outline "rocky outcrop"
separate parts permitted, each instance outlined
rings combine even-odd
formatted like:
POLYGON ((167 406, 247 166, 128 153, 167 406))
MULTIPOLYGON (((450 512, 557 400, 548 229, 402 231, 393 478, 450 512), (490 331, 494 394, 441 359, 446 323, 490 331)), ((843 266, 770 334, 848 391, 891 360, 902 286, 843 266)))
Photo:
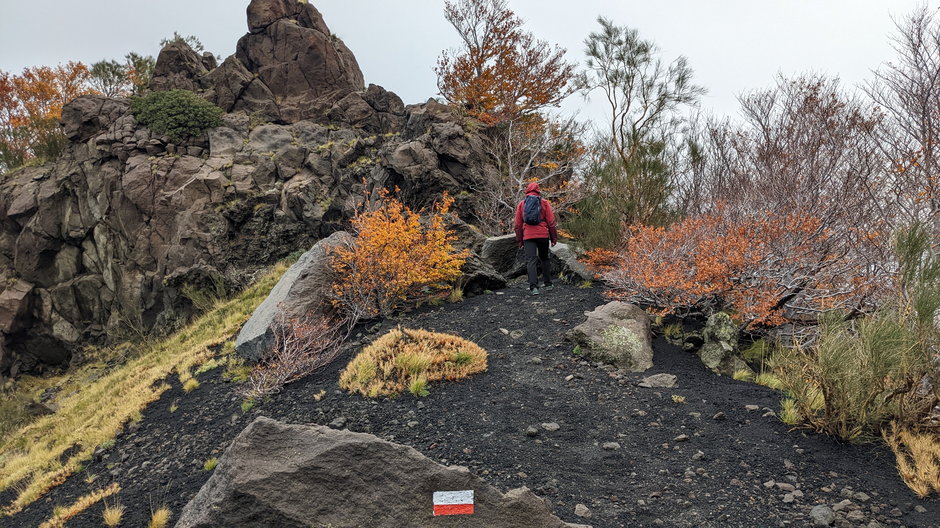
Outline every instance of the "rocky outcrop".
POLYGON ((699 350, 698 355, 706 367, 717 373, 732 375, 738 370, 750 371, 751 369, 740 356, 738 344, 738 326, 726 312, 718 312, 708 317, 702 336, 704 341, 699 350))
POLYGON ((327 315, 331 310, 327 303, 334 278, 330 265, 330 258, 333 248, 350 245, 353 241, 353 236, 341 231, 319 241, 299 258, 280 279, 268 296, 256 310, 242 328, 236 339, 236 353, 242 358, 252 362, 258 362, 270 348, 273 343, 274 326, 282 321, 296 320, 300 321, 307 317, 318 313, 327 315))
POLYGON ((546 503, 524 488, 514 489, 504 494, 463 468, 442 466, 430 460, 412 448, 388 442, 372 435, 335 430, 321 426, 289 425, 260 416, 240 433, 223 455, 211 477, 183 511, 175 528, 274 526, 282 528, 332 526, 338 528, 364 527, 385 528, 415 527, 558 528, 572 527, 552 514, 546 503), (433 495, 435 491, 473 490, 474 515, 433 516, 433 495))
MULTIPOLYGON (((432 101, 406 107, 397 96, 373 84, 363 91, 360 71, 344 46, 332 41, 320 15, 312 6, 292 0, 253 0, 249 8, 249 33, 244 40, 248 56, 256 40, 272 46, 271 57, 246 60, 234 55, 215 68, 214 59, 194 53, 183 41, 165 46, 153 82, 153 89, 191 88, 226 110, 222 126, 179 143, 137 125, 126 100, 95 96, 78 97, 62 110, 63 130, 70 143, 55 163, 15 171, 0 181, 0 299, 7 303, 0 313, 8 321, 0 330, 0 375, 65 361, 78 345, 134 333, 171 330, 190 316, 194 308, 183 292, 220 286, 233 290, 252 281, 260 269, 345 227, 357 207, 381 188, 401 188, 400 197, 414 209, 432 204, 445 190, 458 199, 455 209, 464 219, 472 206, 465 191, 474 177, 494 170, 478 138, 466 132, 447 107, 432 101), (262 68, 277 80, 292 66, 296 70, 327 51, 323 80, 308 74, 309 82, 294 82, 292 95, 268 84, 262 68), (284 49, 305 56, 283 64, 265 61, 291 56, 284 49), (304 29, 302 43, 281 35, 304 29)), ((464 268, 466 292, 503 287, 505 279, 473 255, 464 268)), ((483 241, 477 230, 461 228, 463 243, 477 252, 483 241)))
POLYGON ((268 87, 277 102, 280 119, 286 122, 294 122, 321 114, 347 93, 364 89, 363 76, 353 54, 339 38, 330 32, 321 15, 312 4, 295 0, 252 0, 248 8, 249 33, 239 40, 235 57, 268 87))
POLYGON ((587 320, 570 331, 567 337, 581 347, 583 351, 595 359, 635 372, 642 372, 653 366, 653 356, 650 326, 650 319, 646 312, 634 305, 618 301, 614 301, 586 313, 587 320))

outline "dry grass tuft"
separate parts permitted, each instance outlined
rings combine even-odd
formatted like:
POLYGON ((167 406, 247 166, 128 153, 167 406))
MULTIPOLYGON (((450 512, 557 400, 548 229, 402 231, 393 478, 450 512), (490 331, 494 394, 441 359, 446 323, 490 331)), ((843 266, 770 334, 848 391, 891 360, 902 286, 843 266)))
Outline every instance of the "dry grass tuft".
POLYGON ((915 432, 897 427, 896 423, 892 422, 889 428, 885 429, 882 434, 885 441, 895 454, 899 473, 906 485, 922 498, 929 496, 933 492, 940 493, 940 437, 936 433, 926 432, 915 432))
POLYGON ((77 515, 103 499, 119 492, 120 488, 117 483, 112 483, 109 487, 97 490, 76 500, 72 505, 65 507, 58 507, 53 510, 53 517, 41 524, 38 528, 63 528, 66 522, 77 515))
POLYGON ((416 395, 427 395, 427 382, 443 380, 457 380, 487 370, 487 352, 476 344, 456 336, 426 331, 399 328, 389 331, 360 352, 346 367, 340 377, 340 385, 343 389, 373 398, 396 395, 408 390, 416 395))
POLYGON ((169 508, 165 506, 161 506, 161 507, 152 512, 150 520, 146 528, 165 528, 168 526, 171 516, 171 512, 169 508))
POLYGON ((89 459, 96 447, 113 439, 120 430, 149 404, 158 399, 170 386, 162 381, 174 373, 189 379, 191 370, 212 358, 210 347, 219 345, 229 339, 265 297, 286 269, 287 264, 280 264, 265 277, 232 300, 221 303, 216 309, 202 316, 181 331, 163 340, 141 345, 139 354, 93 381, 85 381, 79 390, 58 400, 59 409, 55 414, 42 417, 0 441, 0 492, 16 486, 16 499, 3 507, 3 513, 9 515, 18 512, 64 480, 79 468, 82 461, 89 459))
POLYGON ((102 519, 105 526, 109 528, 114 528, 118 526, 122 520, 125 511, 125 507, 121 503, 109 504, 106 503, 106 505, 102 514, 102 519))

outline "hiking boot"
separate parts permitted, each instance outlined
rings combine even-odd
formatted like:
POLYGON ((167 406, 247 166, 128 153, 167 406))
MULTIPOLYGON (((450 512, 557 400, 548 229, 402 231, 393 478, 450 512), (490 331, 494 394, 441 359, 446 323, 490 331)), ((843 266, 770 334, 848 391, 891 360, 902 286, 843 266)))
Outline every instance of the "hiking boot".
POLYGON ((530 295, 539 295, 540 293, 539 289, 537 288, 531 288, 530 291, 530 295))
POLYGON ((546 290, 547 291, 552 291, 554 287, 553 283, 546 283, 548 284, 544 284, 542 289, 546 290))

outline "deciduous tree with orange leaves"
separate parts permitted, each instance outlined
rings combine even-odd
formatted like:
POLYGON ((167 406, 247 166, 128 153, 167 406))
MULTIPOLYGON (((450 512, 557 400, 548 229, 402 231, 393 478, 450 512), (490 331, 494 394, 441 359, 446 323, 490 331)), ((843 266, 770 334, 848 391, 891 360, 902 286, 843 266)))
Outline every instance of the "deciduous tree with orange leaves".
POLYGON ((89 69, 81 62, 70 62, 54 67, 43 66, 24 69, 19 76, 0 71, 0 172, 22 164, 33 158, 53 158, 63 146, 64 140, 58 128, 58 122, 64 105, 76 97, 93 92, 88 86, 89 69))
POLYGON ((463 44, 459 51, 445 51, 439 59, 436 69, 440 93, 449 103, 463 107, 472 116, 487 124, 493 124, 539 112, 546 108, 559 105, 562 100, 573 92, 574 65, 564 60, 565 50, 537 39, 522 28, 523 21, 509 9, 505 0, 457 0, 445 2, 445 17, 457 31, 463 44))
POLYGON ((357 319, 389 314, 402 303, 427 298, 444 289, 460 275, 460 270, 468 255, 468 251, 458 251, 452 246, 457 237, 446 228, 447 215, 454 199, 445 194, 422 221, 421 215, 413 211, 383 189, 379 202, 370 209, 357 215, 351 222, 358 236, 353 246, 337 248, 330 263, 338 278, 334 287, 334 301, 350 318, 357 319))
POLYGON ((445 16, 460 36, 462 46, 457 50, 443 52, 436 68, 439 91, 447 101, 461 112, 485 125, 479 136, 497 164, 498 174, 480 174, 474 188, 477 194, 476 212, 480 225, 493 234, 505 232, 510 226, 516 202, 527 184, 534 181, 540 183, 546 195, 560 211, 578 198, 577 186, 573 185, 572 174, 586 152, 580 138, 586 126, 572 119, 548 115, 550 111, 576 90, 574 64, 564 61, 565 50, 537 39, 523 28, 523 22, 508 6, 505 0, 456 0, 445 2, 445 16))

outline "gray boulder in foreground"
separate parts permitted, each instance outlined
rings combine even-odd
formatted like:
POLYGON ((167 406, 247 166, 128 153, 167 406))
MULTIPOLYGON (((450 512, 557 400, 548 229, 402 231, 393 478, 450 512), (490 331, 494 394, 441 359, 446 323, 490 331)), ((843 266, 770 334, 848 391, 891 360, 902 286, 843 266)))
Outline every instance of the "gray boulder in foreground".
POLYGON ((284 274, 265 300, 260 304, 238 334, 236 341, 236 352, 238 356, 249 361, 257 362, 273 344, 273 326, 281 314, 288 318, 299 318, 322 310, 333 283, 332 272, 329 265, 330 249, 353 242, 353 237, 345 232, 337 232, 319 241, 298 259, 284 274))
POLYGON ((299 527, 368 528, 436 527, 525 528, 572 528, 551 513, 545 502, 523 487, 504 494, 463 468, 441 466, 412 448, 385 441, 372 435, 318 426, 290 425, 260 416, 237 436, 221 458, 211 477, 183 511, 175 528, 299 527), (475 510, 473 515, 433 516, 433 492, 473 490, 475 510))
POLYGON ((653 354, 651 340, 650 319, 646 312, 635 305, 618 301, 614 301, 586 313, 587 320, 570 331, 567 337, 580 346, 593 358, 635 372, 642 372, 653 366, 653 354))

